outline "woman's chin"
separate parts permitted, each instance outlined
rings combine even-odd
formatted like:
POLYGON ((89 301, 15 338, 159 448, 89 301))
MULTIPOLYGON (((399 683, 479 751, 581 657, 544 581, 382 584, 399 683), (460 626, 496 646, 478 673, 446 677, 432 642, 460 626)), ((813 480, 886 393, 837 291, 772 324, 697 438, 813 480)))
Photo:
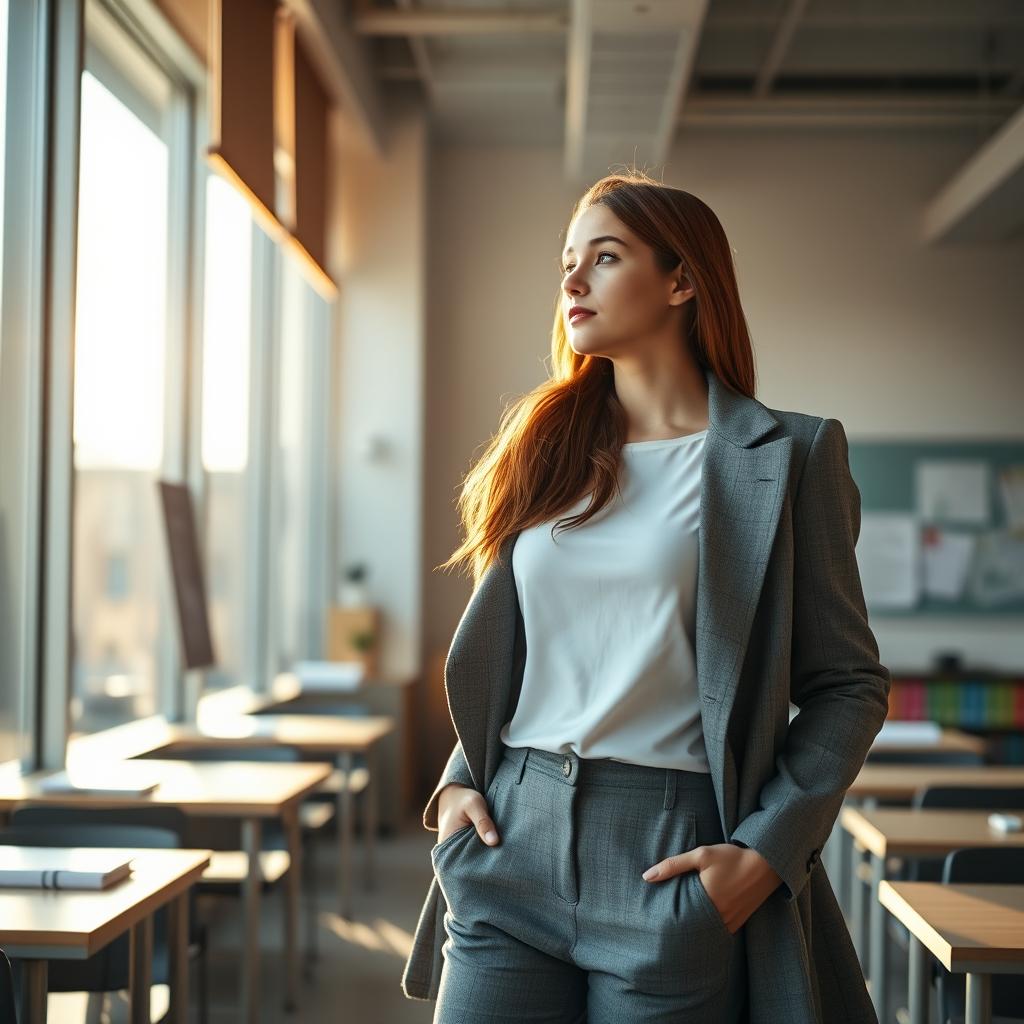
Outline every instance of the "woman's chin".
POLYGON ((591 355, 604 355, 604 347, 597 339, 571 334, 568 337, 569 344, 573 351, 582 356, 591 355))

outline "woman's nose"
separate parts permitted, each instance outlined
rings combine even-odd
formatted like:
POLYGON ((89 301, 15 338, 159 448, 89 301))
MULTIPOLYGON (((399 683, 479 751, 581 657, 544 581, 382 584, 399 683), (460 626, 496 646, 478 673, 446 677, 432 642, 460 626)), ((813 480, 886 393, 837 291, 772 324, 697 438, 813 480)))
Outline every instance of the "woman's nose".
POLYGON ((583 293, 585 289, 585 283, 580 279, 571 275, 566 278, 564 285, 565 292, 570 295, 575 295, 583 293))

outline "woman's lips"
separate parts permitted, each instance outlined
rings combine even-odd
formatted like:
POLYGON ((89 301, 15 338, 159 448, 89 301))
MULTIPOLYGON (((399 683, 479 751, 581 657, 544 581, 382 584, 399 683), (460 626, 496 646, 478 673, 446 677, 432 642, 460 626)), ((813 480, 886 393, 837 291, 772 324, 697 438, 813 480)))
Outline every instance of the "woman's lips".
POLYGON ((569 320, 570 324, 575 325, 596 315, 596 313, 580 311, 570 316, 569 320))

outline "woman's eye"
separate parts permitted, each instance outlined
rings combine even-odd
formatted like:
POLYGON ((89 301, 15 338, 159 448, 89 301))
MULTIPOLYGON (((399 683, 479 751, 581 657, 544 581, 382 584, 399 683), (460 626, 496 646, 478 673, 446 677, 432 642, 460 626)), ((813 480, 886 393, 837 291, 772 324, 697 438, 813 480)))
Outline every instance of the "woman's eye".
MULTIPOLYGON (((602 252, 598 254, 597 258, 599 261, 602 256, 609 256, 613 259, 617 259, 614 253, 606 252, 602 252)), ((565 265, 562 270, 563 274, 567 274, 573 270, 575 265, 565 265)))

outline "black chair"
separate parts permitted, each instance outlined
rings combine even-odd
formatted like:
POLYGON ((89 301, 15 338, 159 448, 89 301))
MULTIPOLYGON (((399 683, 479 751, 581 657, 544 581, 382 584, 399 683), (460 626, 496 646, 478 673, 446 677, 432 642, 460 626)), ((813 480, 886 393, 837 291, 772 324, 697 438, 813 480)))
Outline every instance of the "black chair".
POLYGON ((14 983, 11 965, 5 953, 0 949, 0 1020, 8 1024, 17 1024, 17 1016, 14 983))
MULTIPOLYGON (((366 704, 346 700, 304 699, 300 697, 284 704, 268 706, 253 713, 257 715, 301 715, 331 717, 371 717, 375 712, 366 704)), ((357 752, 352 755, 352 768, 366 768, 367 764, 365 755, 357 752)), ((334 796, 329 792, 321 791, 311 795, 311 800, 333 800, 334 796)), ((324 759, 316 755, 311 755, 305 759, 317 761, 324 759)))
MULTIPOLYGON (((223 747, 205 745, 174 751, 154 751, 142 757, 208 762, 223 762, 230 761, 295 763, 302 760, 298 751, 291 747, 276 745, 239 747, 231 745, 223 747)), ((300 885, 305 895, 307 932, 306 975, 318 957, 317 912, 310 837, 328 822, 333 814, 300 815, 300 826, 302 875, 300 885)), ((193 823, 190 835, 194 845, 215 849, 237 849, 241 844, 238 822, 211 820, 193 823)), ((280 818, 264 820, 261 830, 261 849, 265 851, 288 851, 287 834, 280 818)), ((202 893, 241 897, 244 884, 240 881, 210 880, 201 882, 199 888, 202 893)), ((264 880, 264 892, 274 888, 283 876, 264 880)))
MULTIPOLYGON (((941 879, 942 883, 1024 884, 1024 854, 1018 849, 1000 846, 954 850, 944 860, 941 879)), ((995 1017, 1024 1021, 1024 975, 995 975, 992 980, 992 1012, 995 1017)), ((963 975, 950 973, 937 964, 939 1006, 943 1021, 963 1019, 965 1015, 965 980, 963 975)))
MULTIPOLYGON (((956 785, 934 785, 923 787, 916 792, 911 801, 911 807, 917 809, 981 810, 1019 809, 1024 806, 1024 788, 1010 787, 956 785)), ((895 880, 940 882, 942 875, 944 857, 916 858, 902 865, 894 875, 895 880)), ((909 929, 891 916, 888 920, 888 931, 902 949, 908 948, 910 940, 909 929)))
MULTIPOLYGON (((0 832, 0 844, 47 847, 80 847, 187 848, 184 840, 187 817, 175 807, 147 807, 102 809, 40 805, 29 805, 16 808, 11 817, 12 825, 0 832)), ((50 991, 104 993, 128 988, 129 938, 123 935, 85 961, 62 960, 50 962, 48 973, 50 991)), ((196 891, 194 886, 189 893, 189 924, 188 957, 197 969, 197 996, 202 1024, 208 1021, 207 932, 196 914, 196 891)), ((166 908, 159 908, 154 915, 152 980, 156 985, 170 981, 170 958, 167 937, 168 917, 166 908)))
MULTIPOLYGON (((936 785, 924 787, 916 792, 910 805, 916 809, 981 810, 1024 810, 1024 787, 936 785)), ((943 869, 943 858, 917 859, 908 866, 907 879, 914 881, 941 881, 943 869)))

